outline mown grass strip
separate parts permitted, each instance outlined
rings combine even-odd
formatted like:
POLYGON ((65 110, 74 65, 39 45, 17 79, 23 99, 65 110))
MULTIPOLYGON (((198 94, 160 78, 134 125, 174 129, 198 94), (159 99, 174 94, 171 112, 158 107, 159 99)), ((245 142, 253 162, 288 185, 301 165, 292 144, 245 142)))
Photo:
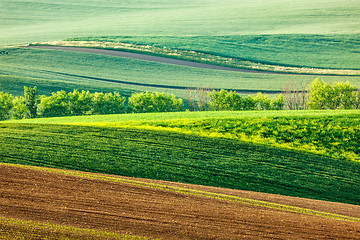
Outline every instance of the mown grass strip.
POLYGON ((179 193, 210 198, 241 203, 285 211, 328 218, 345 221, 356 222, 360 222, 360 218, 320 211, 313 210, 304 208, 287 205, 252 199, 229 195, 186 188, 178 187, 162 184, 158 184, 135 180, 127 179, 120 177, 115 177, 100 175, 96 175, 84 172, 71 171, 67 170, 56 169, 39 167, 22 165, 0 163, 0 165, 4 165, 18 167, 35 170, 47 172, 56 173, 90 179, 102 180, 106 181, 117 182, 144 187, 157 189, 179 193))
POLYGON ((124 234, 120 234, 116 233, 97 230, 93 229, 89 229, 63 225, 50 223, 38 222, 27 220, 22 220, 13 218, 9 218, 0 216, 0 239, 15 240, 40 239, 67 239, 71 240, 78 239, 94 240, 98 239, 113 240, 150 240, 150 238, 143 237, 124 234))

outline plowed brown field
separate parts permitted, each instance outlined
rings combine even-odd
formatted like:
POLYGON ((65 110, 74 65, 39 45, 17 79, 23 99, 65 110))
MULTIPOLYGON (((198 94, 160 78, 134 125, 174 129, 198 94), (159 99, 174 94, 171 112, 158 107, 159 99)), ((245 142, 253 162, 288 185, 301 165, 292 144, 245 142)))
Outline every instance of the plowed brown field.
MULTIPOLYGON (((69 175, 62 172, 51 172, 33 168, 25 168, 20 166, 0 164, 0 216, 4 217, 43 222, 121 233, 125 233, 161 239, 360 239, 360 222, 334 219, 243 203, 177 192, 122 182, 108 181, 104 179, 95 179, 101 174, 91 174, 94 178, 69 175)), ((225 194, 321 211, 360 218, 360 206, 258 193, 209 187, 142 179, 135 179, 141 181, 225 194)), ((116 176, 110 176, 114 178, 121 178, 116 176)))

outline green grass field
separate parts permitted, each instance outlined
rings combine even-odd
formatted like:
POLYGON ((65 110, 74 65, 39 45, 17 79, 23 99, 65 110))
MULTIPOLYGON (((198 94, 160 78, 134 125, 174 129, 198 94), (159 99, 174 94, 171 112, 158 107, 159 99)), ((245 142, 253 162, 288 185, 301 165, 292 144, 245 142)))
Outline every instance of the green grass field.
MULTIPOLYGON (((36 42, 78 39, 122 42, 200 52, 284 66, 312 67, 338 69, 360 69, 359 45, 360 3, 356 0, 275 0, 247 1, 229 0, 167 1, 65 0, 57 2, 46 0, 3 0, 0 4, 0 51, 6 51, 0 54, 0 91, 22 96, 24 86, 37 86, 41 95, 61 90, 70 91, 74 89, 107 92, 117 91, 126 97, 137 91, 154 91, 172 93, 179 97, 187 98, 187 88, 210 88, 265 91, 281 91, 291 83, 311 83, 318 75, 287 75, 232 72, 202 69, 118 57, 76 52, 20 48, 16 46, 36 42)), ((285 111, 281 112, 219 112, 115 115, 0 122, 0 162, 52 167, 199 184, 356 204, 360 204, 360 173, 358 159, 359 114, 355 111, 285 111), (324 135, 337 140, 326 145, 322 141, 327 138, 316 138, 309 133, 327 129, 324 135), (263 119, 250 125, 244 125, 245 119, 263 119), (289 132, 293 133, 290 143, 296 143, 295 147, 288 144, 286 136, 289 132), (292 125, 284 132, 277 128, 282 124, 292 125), (251 131, 248 138, 242 138, 246 129, 251 131), (295 134, 301 133, 296 139, 295 134)), ((360 77, 320 76, 325 82, 347 81, 360 88, 360 77)))
POLYGON ((9 121, 16 123, 36 123, 69 124, 108 127, 136 128, 163 131, 169 131, 190 134, 215 138, 224 138, 281 148, 294 150, 307 153, 311 153, 334 158, 353 161, 360 162, 359 136, 360 130, 359 126, 360 114, 359 110, 311 110, 307 111, 303 110, 299 111, 287 110, 289 111, 250 111, 198 112, 155 113, 137 114, 104 115, 100 116, 86 116, 51 118, 17 120, 9 121))
POLYGON ((57 2, 46 0, 19 1, 5 0, 1 2, 0 23, 1 29, 0 45, 22 44, 39 41, 60 40, 71 37, 86 36, 105 36, 109 35, 138 36, 165 36, 204 35, 208 36, 231 35, 303 33, 310 34, 347 33, 359 33, 359 19, 360 5, 357 1, 349 0, 338 1, 334 0, 322 0, 312 1, 308 0, 294 1, 289 0, 261 1, 248 1, 226 0, 220 2, 215 0, 201 0, 194 2, 189 0, 169 1, 165 0, 151 1, 140 0, 136 1, 115 1, 93 0, 89 1, 81 0, 74 1, 68 0, 57 2))
POLYGON ((252 144, 229 140, 166 132, 135 129, 124 129, 118 128, 47 124, 43 125, 37 124, 1 123, 0 128, 0 158, 2 162, 70 169, 111 174, 198 184, 279 194, 355 204, 360 204, 358 188, 360 181, 359 163, 337 160, 314 155, 301 153, 252 144))
MULTIPOLYGON (((203 69, 181 66, 110 56, 76 52, 33 49, 9 49, 7 54, 0 55, 0 90, 22 96, 23 86, 38 86, 39 93, 49 95, 53 92, 60 90, 72 91, 72 89, 98 91, 118 91, 125 96, 129 96, 133 91, 153 91, 173 93, 180 97, 186 98, 189 91, 176 89, 176 87, 187 88, 207 88, 246 89, 262 91, 272 90, 280 91, 290 82, 298 82, 299 87, 301 82, 310 83, 318 76, 304 75, 278 75, 272 74, 231 72, 207 69, 203 69), (161 88, 157 85, 166 85, 171 88, 161 88), (143 86, 137 86, 133 84, 146 84, 143 86), (116 83, 111 81, 122 81, 122 83, 116 83), (149 83, 155 87, 148 87, 149 83), (105 81, 93 78, 105 79, 105 81)), ((349 81, 356 86, 360 86, 360 77, 344 77, 320 76, 325 81, 331 82, 340 81, 349 81)))
MULTIPOLYGON (((278 0, 274 1, 243 1, 227 0, 223 1, 205 0, 194 2, 187 0, 172 2, 163 0, 157 1, 109 1, 97 0, 87 1, 81 0, 73 1, 67 0, 55 3, 49 0, 14 1, 6 0, 1 2, 0 15, 0 46, 12 45, 83 37, 87 39, 104 39, 98 36, 110 36, 104 40, 129 42, 196 51, 251 60, 257 62, 277 64, 287 66, 303 66, 342 69, 359 69, 358 45, 360 4, 351 0, 337 1, 333 0, 303 1, 278 0)), ((310 83, 316 76, 271 75, 265 74, 237 73, 199 69, 89 54, 39 50, 7 49, 10 54, 0 54, 0 90, 18 95, 22 92, 23 86, 32 86, 37 85, 41 94, 47 94, 62 89, 66 90, 117 91, 129 96, 134 91, 151 91, 170 92, 182 97, 187 95, 186 91, 166 88, 139 86, 133 84, 146 84, 188 87, 261 90, 281 90, 288 81, 310 83), (96 77, 124 83, 105 82, 90 78, 96 77)), ((323 80, 331 82, 338 81, 349 81, 356 86, 360 86, 360 77, 324 77, 323 80)))
POLYGON ((360 69, 360 60, 358 47, 360 44, 360 34, 328 34, 324 35, 302 34, 288 34, 278 35, 274 34, 272 35, 242 35, 220 36, 158 36, 154 37, 140 36, 128 36, 90 37, 74 38, 68 40, 83 41, 93 41, 111 43, 116 43, 118 42, 143 46, 148 50, 150 45, 157 48, 154 52, 160 54, 165 50, 194 51, 211 55, 232 58, 236 58, 257 63, 287 66, 314 68, 339 69, 360 69))

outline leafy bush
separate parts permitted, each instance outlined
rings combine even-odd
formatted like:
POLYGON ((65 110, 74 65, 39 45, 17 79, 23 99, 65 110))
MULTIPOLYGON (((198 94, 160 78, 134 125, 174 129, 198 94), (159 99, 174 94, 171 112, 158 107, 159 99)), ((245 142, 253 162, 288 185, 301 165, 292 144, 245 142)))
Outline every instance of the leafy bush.
POLYGON ((309 86, 309 101, 308 105, 310 109, 350 109, 359 107, 359 94, 356 87, 351 85, 349 82, 344 83, 342 82, 338 82, 333 85, 318 79, 315 79, 309 86))
POLYGON ((5 120, 9 118, 10 116, 10 110, 12 109, 13 105, 13 99, 14 97, 10 94, 2 92, 0 92, 0 120, 5 120))
POLYGON ((215 90, 209 95, 210 99, 209 105, 213 110, 217 111, 221 111, 238 110, 236 111, 245 110, 279 110, 283 109, 285 102, 283 94, 278 95, 275 99, 271 100, 268 95, 265 95, 259 92, 256 96, 252 96, 242 97, 238 93, 231 91, 229 92, 224 90, 216 91, 215 90))
POLYGON ((78 90, 74 90, 73 92, 68 93, 69 109, 71 115, 75 116, 88 114, 91 109, 91 106, 92 96, 89 91, 82 91, 81 94, 78 90))
POLYGON ((42 97, 40 101, 40 105, 39 112, 42 117, 52 117, 69 116, 71 112, 70 109, 69 102, 69 98, 68 94, 64 91, 63 90, 55 93, 52 93, 52 96, 46 97, 42 97))
POLYGON ((146 92, 144 93, 138 93, 132 94, 129 100, 129 110, 136 113, 155 112, 170 112, 183 111, 184 105, 182 99, 177 98, 173 95, 162 93, 152 93, 146 92))
POLYGON ((27 118, 28 114, 29 116, 29 111, 26 105, 26 102, 24 97, 20 96, 21 97, 15 97, 13 101, 12 116, 13 119, 22 119, 27 118))
POLYGON ((92 95, 91 105, 92 103, 92 108, 91 113, 96 115, 99 114, 117 114, 124 113, 126 112, 125 103, 125 97, 122 97, 118 92, 110 93, 99 93, 97 92, 92 95))

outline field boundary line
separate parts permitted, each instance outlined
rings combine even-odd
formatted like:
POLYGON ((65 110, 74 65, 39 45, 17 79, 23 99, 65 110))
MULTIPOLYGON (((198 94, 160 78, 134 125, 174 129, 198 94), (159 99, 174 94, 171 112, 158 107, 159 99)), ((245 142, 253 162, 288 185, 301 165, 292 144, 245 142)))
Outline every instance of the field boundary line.
POLYGON ((22 168, 41 171, 46 172, 62 174, 70 176, 81 177, 89 179, 100 180, 112 182, 118 182, 126 184, 157 189, 173 192, 216 199, 252 205, 290 212, 303 214, 307 215, 323 217, 333 219, 345 221, 356 222, 360 222, 360 218, 343 215, 304 208, 258 200, 230 195, 199 190, 187 188, 178 187, 162 184, 151 183, 137 180, 133 180, 122 178, 121 176, 117 177, 108 176, 102 175, 97 175, 90 173, 72 170, 67 170, 43 167, 33 166, 14 164, 4 163, 0 163, 0 167, 2 165, 22 168))

